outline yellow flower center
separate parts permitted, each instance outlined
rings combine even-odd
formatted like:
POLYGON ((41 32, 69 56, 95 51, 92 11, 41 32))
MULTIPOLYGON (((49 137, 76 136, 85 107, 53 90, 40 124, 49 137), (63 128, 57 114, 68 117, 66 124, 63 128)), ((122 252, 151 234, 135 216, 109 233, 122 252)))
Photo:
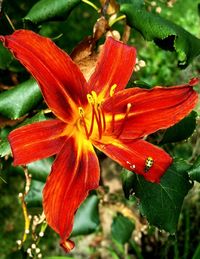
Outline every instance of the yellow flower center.
MULTIPOLYGON (((130 110, 132 106, 130 102, 126 105, 126 109, 125 113, 115 114, 112 110, 110 114, 105 114, 105 113, 102 107, 104 100, 101 96, 97 96, 96 92, 94 91, 93 91, 89 94, 87 94, 88 105, 84 110, 83 107, 78 107, 79 117, 77 124, 77 125, 79 129, 86 137, 88 139, 92 138, 93 139, 98 139, 100 140, 107 129, 108 127, 109 129, 109 134, 116 137, 119 137, 122 133, 124 129, 130 110), (115 124, 116 120, 120 120, 121 122, 120 126, 116 132, 115 131, 115 124)), ((113 97, 115 90, 117 86, 115 83, 110 89, 110 97, 113 97)), ((112 105, 114 109, 114 104, 113 102, 113 106, 111 102, 111 107, 112 105)))

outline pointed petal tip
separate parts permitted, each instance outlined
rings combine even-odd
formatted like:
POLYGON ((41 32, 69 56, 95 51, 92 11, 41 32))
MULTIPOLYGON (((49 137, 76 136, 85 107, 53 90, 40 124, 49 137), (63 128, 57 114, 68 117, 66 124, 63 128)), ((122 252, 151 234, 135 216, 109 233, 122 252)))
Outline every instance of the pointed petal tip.
POLYGON ((61 240, 60 245, 64 250, 67 254, 68 253, 75 247, 75 243, 73 241, 69 240, 63 240, 65 241, 61 240))

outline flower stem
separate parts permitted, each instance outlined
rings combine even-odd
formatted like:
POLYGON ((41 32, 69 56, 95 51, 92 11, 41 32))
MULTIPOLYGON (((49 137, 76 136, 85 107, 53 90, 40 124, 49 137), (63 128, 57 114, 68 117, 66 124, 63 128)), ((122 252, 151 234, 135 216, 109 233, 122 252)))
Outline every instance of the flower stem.
POLYGON ((110 28, 111 27, 117 22, 126 18, 126 16, 124 15, 122 15, 116 18, 117 19, 111 20, 109 23, 110 28))
POLYGON ((94 8, 98 13, 99 9, 99 8, 93 3, 88 0, 83 0, 81 1, 89 5, 94 8))

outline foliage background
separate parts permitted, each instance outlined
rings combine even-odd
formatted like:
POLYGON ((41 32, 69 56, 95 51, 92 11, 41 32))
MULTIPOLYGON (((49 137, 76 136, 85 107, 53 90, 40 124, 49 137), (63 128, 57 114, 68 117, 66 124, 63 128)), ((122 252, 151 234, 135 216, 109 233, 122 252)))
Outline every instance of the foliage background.
MULTIPOLYGON (((76 248, 68 257, 63 253, 58 244, 59 240, 57 235, 49 228, 45 231, 45 235, 40 241, 38 245, 44 257, 55 259, 63 256, 72 258, 149 258, 196 258, 200 258, 200 231, 198 227, 200 218, 199 187, 197 181, 185 199, 175 235, 171 235, 154 227, 149 225, 139 212, 137 199, 133 196, 128 201, 124 196, 122 188, 123 177, 120 177, 121 168, 99 153, 102 167, 102 179, 103 187, 98 192, 98 199, 95 192, 87 201, 87 206, 81 207, 82 213, 78 214, 74 233, 76 244, 76 248)), ((17 85, 28 80, 30 76, 19 63, 14 60, 0 48, 0 114, 0 135, 1 139, 0 148, 2 157, 0 161, 0 192, 1 196, 0 211, 0 258, 4 259, 11 258, 29 258, 26 252, 33 242, 29 234, 22 251, 17 250, 16 240, 21 239, 24 229, 24 219, 18 193, 23 192, 25 183, 25 177, 22 169, 12 167, 12 157, 3 155, 9 153, 9 148, 4 140, 8 133, 16 123, 21 122, 26 118, 20 116, 14 121, 6 117, 1 107, 8 101, 4 93, 14 85, 17 85)), ((9 0, 4 0, 0 25, 0 34, 8 34, 13 32, 6 16, 10 18, 16 29, 25 27, 36 31, 55 40, 56 44, 69 53, 85 37, 92 34, 94 24, 100 15, 92 8, 84 3, 79 4, 64 21, 52 21, 37 25, 31 24, 24 24, 22 18, 26 16, 30 9, 37 1, 33 0, 28 1, 22 0, 15 1, 9 0)), ((187 82, 192 77, 199 75, 200 67, 200 57, 196 58, 187 68, 180 70, 177 66, 177 57, 175 52, 163 51, 152 42, 144 40, 140 33, 133 29, 128 43, 136 46, 139 60, 144 60, 147 65, 134 73, 130 85, 138 83, 142 86, 167 85, 174 85, 187 82)), ((200 38, 198 10, 199 0, 176 0, 172 8, 167 7, 167 1, 156 0, 156 7, 152 7, 152 1, 145 1, 151 8, 151 12, 155 13, 158 6, 162 8, 160 15, 173 21, 200 38)), ((36 215, 41 212, 41 190, 53 160, 49 159, 29 166, 29 172, 33 177, 31 190, 26 199, 30 215, 36 215)), ((177 158, 184 159, 188 162, 196 161, 198 171, 199 166, 197 158, 200 154, 199 136, 200 132, 199 125, 199 111, 197 106, 197 115, 190 117, 197 119, 197 127, 190 139, 164 145, 167 151, 177 158)), ((26 119, 36 116, 35 120, 43 120, 45 115, 41 111, 45 109, 45 105, 42 101, 39 92, 35 88, 30 94, 29 106, 35 96, 38 102, 33 102, 26 119)), ((124 27, 123 20, 112 27, 122 33, 124 27)), ((151 141, 155 141, 159 136, 151 136, 151 141)), ((18 96, 23 99, 21 89, 18 96)), ((99 1, 92 2, 99 6, 99 1)), ((126 195, 128 188, 124 187, 126 195)), ((192 120, 188 120, 191 126, 192 120)), ((187 126, 186 131, 191 127, 187 126)), ((35 254, 36 259, 39 253, 35 254)))

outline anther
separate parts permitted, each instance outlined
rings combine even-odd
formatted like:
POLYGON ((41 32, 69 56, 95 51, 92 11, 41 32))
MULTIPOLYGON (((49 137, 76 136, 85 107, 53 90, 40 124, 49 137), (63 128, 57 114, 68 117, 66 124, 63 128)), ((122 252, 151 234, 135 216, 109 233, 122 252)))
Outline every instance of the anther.
POLYGON ((79 113, 82 118, 84 114, 84 109, 82 107, 78 107, 79 113))
POLYGON ((94 104, 94 99, 92 95, 91 94, 87 94, 88 103, 92 104, 93 106, 94 104))
POLYGON ((110 91, 110 97, 112 97, 114 95, 116 87, 117 87, 117 84, 115 84, 111 86, 110 91))

